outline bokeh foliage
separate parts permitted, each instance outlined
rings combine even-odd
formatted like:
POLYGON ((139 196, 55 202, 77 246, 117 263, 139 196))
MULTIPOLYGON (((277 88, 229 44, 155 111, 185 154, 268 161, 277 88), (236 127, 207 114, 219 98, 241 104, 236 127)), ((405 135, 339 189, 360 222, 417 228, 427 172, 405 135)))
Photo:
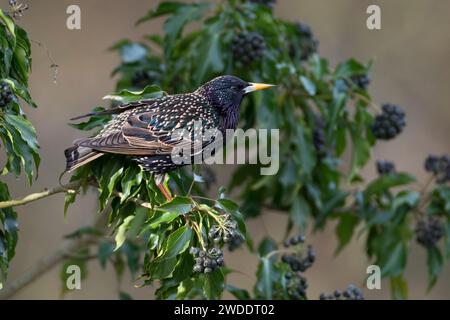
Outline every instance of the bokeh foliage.
MULTIPOLYGON (((358 172, 371 158, 371 151, 378 142, 370 130, 375 117, 382 110, 371 99, 366 83, 361 86, 361 79, 367 79, 372 64, 349 59, 332 68, 327 60, 316 53, 317 41, 305 25, 280 19, 274 16, 271 7, 250 2, 234 0, 212 4, 204 2, 198 3, 162 2, 138 21, 140 27, 145 29, 145 22, 158 18, 163 24, 163 34, 150 33, 141 41, 121 40, 110 48, 121 56, 121 63, 113 72, 113 76, 118 76, 117 89, 123 95, 129 95, 126 90, 140 91, 138 99, 157 84, 169 93, 190 92, 217 75, 232 74, 252 82, 276 83, 276 90, 248 96, 242 104, 240 125, 244 128, 280 129, 280 171, 274 176, 260 176, 258 165, 237 165, 228 189, 238 191, 241 211, 245 218, 258 217, 267 208, 275 208, 285 212, 289 219, 286 234, 294 230, 305 231, 309 225, 318 231, 331 221, 336 221, 337 252, 341 251, 352 239, 356 233, 365 237, 367 254, 370 260, 381 267, 383 277, 390 277, 393 297, 404 298, 408 295, 404 274, 410 249, 413 242, 416 223, 430 215, 440 216, 447 229, 445 248, 435 245, 428 247, 429 287, 433 287, 445 259, 449 256, 449 205, 448 186, 443 185, 415 191, 415 177, 407 173, 390 173, 379 177, 373 181, 366 181, 358 172), (264 38, 265 48, 261 58, 249 63, 241 63, 233 50, 233 40, 241 33, 257 33, 264 38), (322 130, 322 145, 318 148, 316 139, 317 129, 322 130), (438 194, 441 202, 439 209, 435 208, 438 194), (350 164, 344 161, 349 154, 350 164)), ((162 285, 156 292, 159 298, 214 297, 220 296, 221 288, 212 296, 209 281, 218 282, 217 289, 222 287, 223 277, 192 275, 192 257, 186 251, 189 246, 194 246, 205 236, 195 237, 195 233, 185 230, 189 245, 183 246, 174 258, 162 259, 168 236, 186 226, 179 217, 153 229, 147 240, 147 250, 157 250, 153 257, 146 252, 143 268, 148 280, 163 279, 162 285)), ((254 296, 260 298, 274 298, 271 293, 283 278, 285 271, 276 258, 265 259, 264 242, 258 254, 261 260, 254 296)), ((134 190, 127 187, 129 165, 114 163, 117 168, 107 169, 110 162, 104 159, 99 166, 111 173, 102 172, 98 177, 108 182, 109 190, 100 181, 100 202, 108 199, 112 190, 134 190)), ((112 201, 110 220, 119 229, 138 218, 132 206, 119 204, 124 198, 116 196, 112 201)), ((182 195, 187 196, 180 184, 196 178, 183 170, 171 175, 171 183, 182 195)), ((145 230, 159 217, 157 209, 148 214, 140 229, 145 230)), ((250 298, 250 293, 227 284, 227 289, 240 298, 250 298)), ((161 199, 152 187, 153 196, 144 196, 144 200, 153 201, 156 207, 161 206, 161 199)), ((211 223, 199 221, 206 235, 211 223)), ((276 242, 265 238, 265 243, 272 243, 271 250, 277 250, 276 242)), ((151 180, 142 179, 144 187, 153 186, 151 180)), ((183 214, 190 217, 195 211, 190 207, 183 214)), ((209 210, 213 210, 215 202, 207 201, 209 210)), ((124 194, 142 196, 136 190, 124 194)), ((274 297, 287 298, 282 293, 274 297)), ((169 210, 168 217, 176 215, 169 210)))
MULTIPOLYGON (((112 105, 170 94, 191 91, 217 75, 232 74, 248 81, 278 84, 276 89, 246 97, 242 105, 240 126, 244 128, 280 129, 280 171, 274 176, 261 176, 258 165, 236 166, 227 191, 223 187, 211 196, 206 196, 209 171, 203 167, 172 172, 166 182, 177 196, 167 204, 150 176, 125 157, 105 156, 77 170, 71 177, 71 182, 80 183, 84 192, 92 188, 98 191, 99 217, 105 217, 107 229, 99 225, 82 228, 67 236, 73 239, 94 239, 66 261, 61 272, 63 292, 66 278, 65 265, 80 264, 86 277, 86 262, 94 255, 102 266, 112 265, 120 282, 126 268, 141 285, 157 285, 156 296, 161 299, 184 298, 220 298, 225 289, 239 298, 290 299, 283 279, 288 270, 280 261, 277 241, 267 238, 254 249, 250 235, 245 231, 245 220, 261 216, 268 207, 279 210, 288 216, 286 236, 293 232, 305 232, 309 226, 318 231, 331 222, 336 224, 337 254, 357 235, 364 237, 366 253, 371 262, 380 266, 383 277, 389 277, 394 298, 407 298, 407 282, 404 275, 410 249, 414 243, 417 224, 431 217, 438 218, 445 228, 444 240, 426 247, 430 289, 435 284, 444 263, 450 256, 450 188, 447 183, 436 184, 435 176, 419 191, 415 177, 409 173, 395 172, 381 175, 372 181, 366 181, 359 171, 371 160, 371 152, 378 142, 371 130, 375 117, 381 110, 372 100, 366 86, 354 80, 369 75, 372 64, 349 59, 333 67, 316 52, 317 41, 305 26, 275 17, 271 7, 247 1, 230 0, 212 4, 205 2, 188 3, 163 1, 138 21, 139 28, 145 28, 148 20, 159 19, 163 24, 163 34, 149 33, 140 41, 120 40, 110 48, 119 53, 122 62, 111 74, 117 78, 117 93, 109 96, 112 105), (253 294, 226 282, 226 277, 231 271, 226 266, 214 272, 194 273, 195 257, 188 251, 193 247, 206 249, 226 247, 224 241, 214 242, 208 236, 213 225, 223 226, 227 215, 237 222, 239 234, 245 239, 249 254, 256 254, 260 259, 253 294), (257 33, 263 37, 266 47, 260 58, 250 63, 242 63, 232 49, 235 36, 244 33, 257 33), (227 195, 232 191, 238 196, 234 202, 227 195)), ((12 41, 2 41, 2 59, 11 63, 2 63, 2 76, 14 89, 15 94, 34 106, 27 92, 26 77, 30 62, 25 32, 4 17, 1 31, 12 41)), ((13 154, 4 170, 19 174, 22 165, 30 180, 32 175, 32 160, 38 164, 37 145, 24 138, 23 134, 36 135, 15 101, 3 114, 1 122, 11 124, 10 113, 20 119, 28 130, 20 130, 18 125, 3 125, 2 139, 8 136, 13 154)), ((109 120, 109 116, 92 116, 87 121, 72 125, 78 129, 95 133, 109 120)), ((15 244, 17 233, 9 217, 16 214, 5 210, 1 212, 4 234, 15 239, 2 242, 15 244)), ((66 193, 65 211, 76 199, 78 193, 66 193)), ((2 269, 5 273, 11 251, 4 251, 2 269)), ((5 184, 0 194, 6 200, 9 196, 5 184)), ((121 291, 120 298, 130 298, 121 291)))
MULTIPOLYGON (((37 174, 37 170, 40 161, 38 144, 34 127, 27 118, 20 104, 20 98, 31 107, 37 107, 28 92, 28 79, 31 68, 31 54, 30 43, 26 31, 19 26, 4 12, 0 9, 0 84, 5 85, 11 92, 13 96, 12 100, 0 107, 0 138, 4 149, 6 162, 1 171, 1 176, 11 173, 18 177, 24 171, 30 185, 37 174)), ((11 208, 0 209, 0 289, 6 279, 9 263, 14 256, 18 236, 17 213, 11 208)), ((7 184, 0 180, 0 201, 10 200, 10 196, 7 184)))

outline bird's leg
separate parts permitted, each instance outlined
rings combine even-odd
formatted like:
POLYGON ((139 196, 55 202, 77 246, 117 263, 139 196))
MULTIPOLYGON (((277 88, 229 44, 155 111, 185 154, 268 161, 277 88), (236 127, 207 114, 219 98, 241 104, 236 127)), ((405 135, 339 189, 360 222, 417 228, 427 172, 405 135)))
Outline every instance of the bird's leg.
POLYGON ((164 196, 169 203, 173 198, 170 191, 166 186, 164 183, 165 174, 155 174, 155 181, 156 185, 161 192, 164 196))

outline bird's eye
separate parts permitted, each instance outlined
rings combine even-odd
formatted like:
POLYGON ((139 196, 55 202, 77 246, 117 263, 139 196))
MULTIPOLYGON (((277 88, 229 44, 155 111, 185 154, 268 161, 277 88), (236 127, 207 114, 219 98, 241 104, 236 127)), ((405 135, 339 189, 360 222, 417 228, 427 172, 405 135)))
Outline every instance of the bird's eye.
POLYGON ((231 86, 231 90, 235 91, 239 91, 242 89, 238 86, 231 86))

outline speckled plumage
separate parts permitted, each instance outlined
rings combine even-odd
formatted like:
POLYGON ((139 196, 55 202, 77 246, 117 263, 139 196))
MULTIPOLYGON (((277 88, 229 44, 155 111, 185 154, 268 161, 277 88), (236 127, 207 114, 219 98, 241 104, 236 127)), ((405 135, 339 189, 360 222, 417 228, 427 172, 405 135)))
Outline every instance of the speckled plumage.
POLYGON ((73 147, 66 149, 65 153, 67 161, 66 170, 71 171, 97 158, 106 153, 111 153, 128 155, 137 161, 143 169, 157 173, 164 173, 180 166, 172 162, 171 155, 173 148, 178 146, 182 143, 182 138, 174 139, 173 134, 175 130, 184 129, 190 133, 194 133, 194 122, 201 122, 202 133, 210 129, 218 129, 223 132, 227 129, 235 129, 237 125, 240 104, 245 93, 244 89, 250 84, 233 76, 223 76, 210 81, 192 93, 171 95, 157 99, 137 101, 111 109, 106 112, 114 115, 112 120, 106 124, 99 134, 93 137, 76 140, 73 147))

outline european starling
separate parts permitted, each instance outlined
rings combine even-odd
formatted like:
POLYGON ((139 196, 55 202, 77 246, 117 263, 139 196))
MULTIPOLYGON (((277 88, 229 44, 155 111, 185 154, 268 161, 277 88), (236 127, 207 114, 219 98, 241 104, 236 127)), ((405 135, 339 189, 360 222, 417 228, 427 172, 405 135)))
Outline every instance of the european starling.
MULTIPOLYGON (((162 181, 165 173, 184 165, 172 162, 172 150, 185 142, 182 137, 174 138, 174 131, 183 129, 190 133, 194 133, 194 123, 201 123, 202 132, 211 129, 217 129, 224 133, 226 129, 236 129, 241 101, 247 93, 268 88, 273 85, 257 83, 249 83, 233 76, 220 76, 208 82, 192 93, 171 95, 156 99, 142 100, 118 106, 99 113, 92 113, 71 119, 76 120, 87 116, 110 114, 115 115, 95 137, 74 140, 72 147, 65 150, 66 162, 66 171, 72 171, 81 166, 108 153, 127 155, 136 160, 143 169, 155 173, 155 179, 158 186, 167 199, 171 199, 170 193, 164 188, 162 181)), ((205 149, 207 145, 201 145, 201 150, 205 149)))

